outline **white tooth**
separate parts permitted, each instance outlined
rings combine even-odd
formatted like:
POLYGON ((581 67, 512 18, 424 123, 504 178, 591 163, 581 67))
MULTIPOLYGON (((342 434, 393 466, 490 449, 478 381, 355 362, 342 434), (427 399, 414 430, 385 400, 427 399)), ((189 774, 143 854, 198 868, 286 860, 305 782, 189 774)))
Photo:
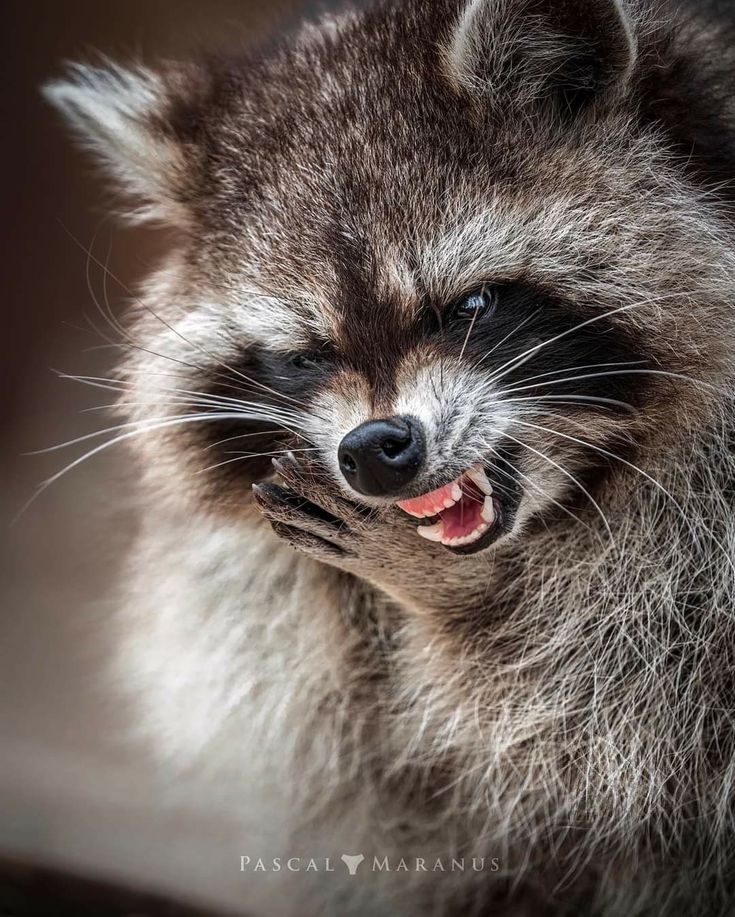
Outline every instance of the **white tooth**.
POLYGON ((489 526, 482 524, 469 535, 460 537, 448 539, 442 539, 442 544, 450 547, 467 545, 476 541, 488 530, 489 526))
POLYGON ((450 508, 456 504, 457 500, 458 499, 446 499, 444 502, 444 508, 450 508))
POLYGON ((453 502, 450 506, 459 501, 462 497, 462 493, 461 486, 455 481, 452 485, 451 497, 453 502))
POLYGON ((483 469, 479 467, 473 467, 466 473, 476 485, 487 495, 493 494, 493 489, 483 469))
POLYGON ((418 526, 417 529, 419 535, 427 540, 435 542, 441 542, 444 529, 444 525, 441 521, 430 526, 418 526))
POLYGON ((489 495, 485 497, 481 514, 482 519, 489 525, 493 524, 495 520, 495 510, 492 496, 489 495))

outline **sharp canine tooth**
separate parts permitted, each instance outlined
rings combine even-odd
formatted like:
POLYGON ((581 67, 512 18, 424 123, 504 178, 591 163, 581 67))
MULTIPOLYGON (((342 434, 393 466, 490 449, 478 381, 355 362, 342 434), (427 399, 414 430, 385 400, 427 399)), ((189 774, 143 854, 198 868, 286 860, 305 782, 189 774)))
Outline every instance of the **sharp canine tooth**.
POLYGON ((489 495, 485 497, 481 514, 483 520, 490 525, 495 521, 495 511, 492 496, 489 495))
POLYGON ((493 489, 483 469, 478 467, 476 467, 469 470, 467 474, 487 496, 493 493, 493 489))
POLYGON ((435 542, 441 542, 444 529, 444 525, 441 521, 430 526, 418 526, 417 529, 419 535, 427 540, 435 542))

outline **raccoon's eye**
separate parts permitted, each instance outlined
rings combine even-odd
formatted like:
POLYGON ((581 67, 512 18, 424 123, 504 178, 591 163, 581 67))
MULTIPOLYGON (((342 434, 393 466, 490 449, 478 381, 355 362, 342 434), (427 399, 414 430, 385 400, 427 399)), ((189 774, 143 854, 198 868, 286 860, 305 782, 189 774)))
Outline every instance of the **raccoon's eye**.
POLYGON ((459 299, 450 309, 446 321, 475 321, 493 312, 496 308, 499 294, 497 286, 486 284, 459 299))
POLYGON ((320 368, 327 360, 327 355, 319 351, 312 351, 306 353, 296 354, 290 357, 289 361, 292 366, 298 369, 313 369, 320 368))

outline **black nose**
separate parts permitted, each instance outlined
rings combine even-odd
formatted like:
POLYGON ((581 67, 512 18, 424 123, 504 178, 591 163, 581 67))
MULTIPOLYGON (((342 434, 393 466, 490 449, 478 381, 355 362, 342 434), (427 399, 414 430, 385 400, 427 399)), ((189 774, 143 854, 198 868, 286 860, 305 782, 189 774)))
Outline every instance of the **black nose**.
POLYGON ((341 471, 352 488, 361 494, 373 496, 385 496, 398 494, 416 477, 425 459, 425 445, 420 423, 412 418, 398 416, 382 420, 373 420, 360 425, 344 437, 338 449, 338 455, 341 471))

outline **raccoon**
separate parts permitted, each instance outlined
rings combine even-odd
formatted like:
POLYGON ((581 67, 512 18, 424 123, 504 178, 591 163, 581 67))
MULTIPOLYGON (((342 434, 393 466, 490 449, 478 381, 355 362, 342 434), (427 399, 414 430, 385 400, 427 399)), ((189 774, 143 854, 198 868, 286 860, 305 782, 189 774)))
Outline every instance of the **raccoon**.
POLYGON ((116 387, 122 419, 110 443, 126 442, 135 458, 143 516, 120 633, 121 671, 166 767, 204 760, 237 800, 255 768, 278 784, 297 835, 368 855, 422 858, 410 874, 379 870, 298 893, 296 913, 680 915, 732 913, 735 903, 734 557, 735 228, 733 221, 735 44, 732 26, 714 7, 685 9, 624 0, 391 0, 335 13, 264 49, 158 66, 77 65, 45 92, 116 181, 128 221, 155 221, 175 230, 170 252, 131 306, 116 387), (437 869, 434 858, 488 858, 494 869, 437 869))

